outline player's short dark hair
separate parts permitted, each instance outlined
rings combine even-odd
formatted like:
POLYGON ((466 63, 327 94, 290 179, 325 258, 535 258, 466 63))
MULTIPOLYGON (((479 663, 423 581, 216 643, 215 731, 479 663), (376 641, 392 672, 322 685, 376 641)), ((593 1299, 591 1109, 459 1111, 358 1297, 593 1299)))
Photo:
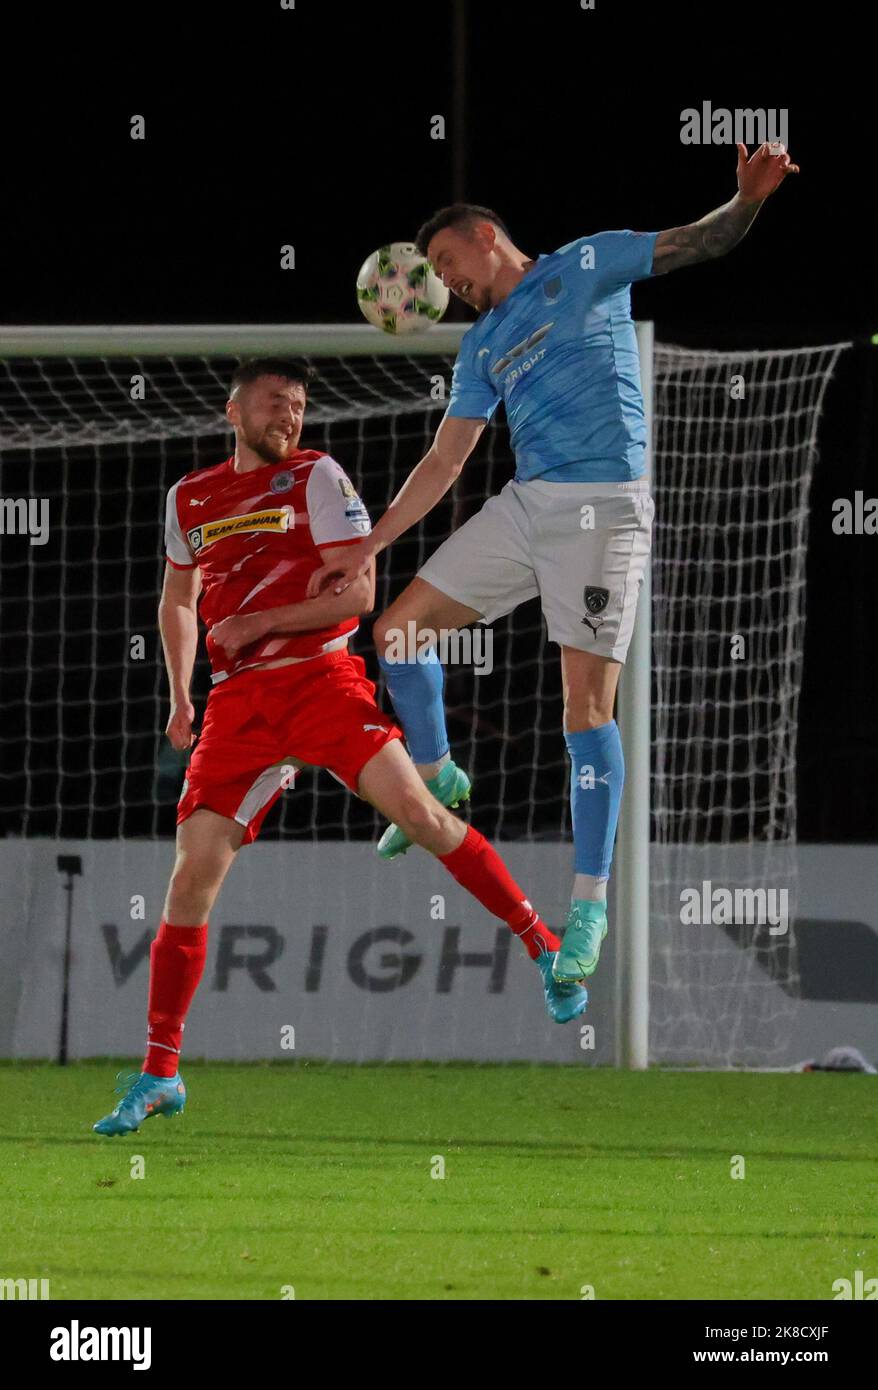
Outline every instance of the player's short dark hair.
POLYGON ((426 257, 430 241, 438 232, 448 227, 470 226, 477 221, 488 221, 494 224, 509 238, 509 230, 497 213, 483 206, 466 203, 456 203, 436 211, 420 228, 416 237, 416 244, 420 253, 426 257))
POLYGON ((313 368, 302 358, 276 356, 251 358, 240 363, 233 373, 230 386, 230 395, 239 386, 249 384, 264 376, 277 376, 289 382, 301 383, 307 393, 316 374, 313 368))

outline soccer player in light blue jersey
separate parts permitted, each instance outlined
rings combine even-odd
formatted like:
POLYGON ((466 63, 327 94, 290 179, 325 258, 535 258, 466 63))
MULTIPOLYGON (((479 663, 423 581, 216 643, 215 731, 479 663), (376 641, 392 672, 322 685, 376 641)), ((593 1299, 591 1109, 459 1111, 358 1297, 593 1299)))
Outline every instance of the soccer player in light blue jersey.
MULTIPOLYGON (((624 777, 622 746, 613 714, 617 683, 633 629, 637 600, 650 550, 653 504, 644 475, 646 432, 629 286, 640 279, 723 256, 743 238, 763 202, 797 167, 778 143, 764 144, 748 159, 746 146, 738 144, 737 195, 696 223, 660 232, 608 231, 579 237, 552 253, 531 257, 516 247, 504 222, 490 209, 462 203, 440 210, 421 228, 416 242, 445 284, 480 315, 462 340, 453 374, 450 402, 431 446, 367 538, 350 549, 343 562, 314 573, 309 594, 332 582, 339 593, 365 571, 371 559, 429 512, 457 478, 500 401, 504 402, 516 464, 515 478, 440 546, 373 628, 380 662, 413 759, 432 793, 447 807, 469 798, 471 781, 451 760, 444 715, 442 668, 437 659, 398 658, 399 633, 452 630, 480 621, 490 623, 539 594, 550 640, 561 649, 564 702, 564 736, 571 762, 571 800, 575 866, 570 911, 552 972, 559 983, 584 979, 594 972, 607 928, 606 898, 624 777)), ((392 824, 379 843, 379 854, 390 859, 408 848, 408 839, 392 824)))

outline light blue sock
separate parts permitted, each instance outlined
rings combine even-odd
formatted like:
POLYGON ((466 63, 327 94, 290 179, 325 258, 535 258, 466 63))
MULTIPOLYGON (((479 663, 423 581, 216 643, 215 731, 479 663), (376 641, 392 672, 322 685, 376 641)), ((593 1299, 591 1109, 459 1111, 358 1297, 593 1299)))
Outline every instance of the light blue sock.
POLYGON ((602 879, 609 877, 624 780, 624 761, 621 740, 615 719, 598 728, 565 734, 565 740, 571 759, 571 810, 573 827, 576 873, 602 879))
POLYGON ((416 764, 428 764, 436 762, 450 750, 446 727, 443 696, 444 672, 434 647, 430 648, 422 661, 407 662, 389 661, 379 654, 379 664, 385 675, 389 693, 405 735, 411 757, 416 764))

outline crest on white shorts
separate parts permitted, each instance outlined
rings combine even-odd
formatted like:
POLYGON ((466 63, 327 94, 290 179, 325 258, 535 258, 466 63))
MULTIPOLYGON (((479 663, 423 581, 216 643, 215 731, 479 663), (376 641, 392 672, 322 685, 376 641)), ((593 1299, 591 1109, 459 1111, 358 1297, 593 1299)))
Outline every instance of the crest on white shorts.
POLYGON ((583 625, 588 625, 596 637, 598 629, 604 620, 603 614, 607 606, 610 594, 608 589, 598 586, 587 585, 584 589, 584 603, 587 615, 582 621, 583 625))
POLYGON ((609 589, 595 586, 586 586, 584 590, 584 601, 587 612, 593 616, 603 613, 606 608, 609 598, 609 589))

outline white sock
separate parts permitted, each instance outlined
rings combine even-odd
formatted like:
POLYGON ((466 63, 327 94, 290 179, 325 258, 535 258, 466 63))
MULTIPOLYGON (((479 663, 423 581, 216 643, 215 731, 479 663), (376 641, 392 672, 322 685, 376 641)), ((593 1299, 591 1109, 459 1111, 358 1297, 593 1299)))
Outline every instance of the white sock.
POLYGON ((590 875, 577 873, 575 874, 571 900, 598 901, 606 904, 608 878, 599 878, 590 875))
POLYGON ((451 761, 450 755, 449 751, 435 762, 427 764, 416 764, 416 768, 419 774, 425 782, 430 780, 437 775, 441 768, 451 761))

